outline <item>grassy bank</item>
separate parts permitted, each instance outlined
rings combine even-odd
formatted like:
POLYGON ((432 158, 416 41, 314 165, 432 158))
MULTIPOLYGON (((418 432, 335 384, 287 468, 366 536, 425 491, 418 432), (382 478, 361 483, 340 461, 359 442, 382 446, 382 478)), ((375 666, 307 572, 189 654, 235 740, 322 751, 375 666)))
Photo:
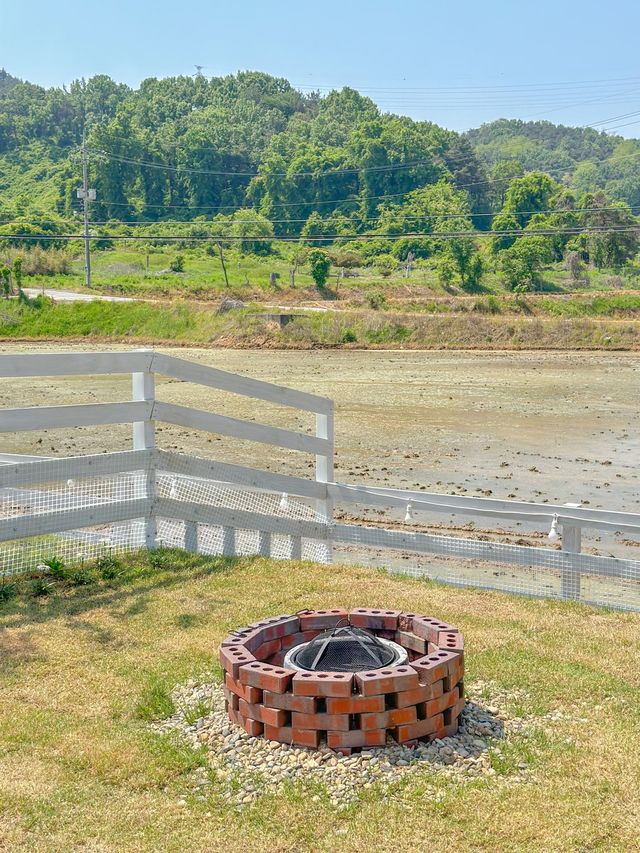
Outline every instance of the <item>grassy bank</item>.
POLYGON ((0 606, 0 848, 9 850, 192 851, 219 850, 293 851, 346 850, 397 851, 414 849, 455 850, 545 851, 589 850, 624 851, 634 849, 640 830, 635 781, 640 770, 636 748, 640 722, 638 658, 640 617, 471 590, 456 590, 357 567, 308 565, 247 559, 234 562, 170 552, 130 557, 122 575, 88 584, 62 583, 47 596, 21 595, 0 606), (426 771, 424 783, 400 784, 384 799, 373 789, 347 811, 337 813, 326 798, 306 799, 303 789, 291 788, 239 811, 223 803, 215 777, 202 800, 185 792, 192 769, 204 765, 204 755, 176 741, 149 733, 147 721, 171 713, 170 689, 179 681, 220 676, 216 646, 229 629, 264 616, 310 607, 380 605, 430 612, 458 624, 467 637, 466 667, 469 684, 482 679, 497 689, 522 691, 513 712, 541 719, 550 713, 556 718, 544 735, 495 760, 496 776, 461 786, 426 771), (521 761, 529 768, 528 782, 514 781, 521 761), (437 798, 425 796, 426 785, 437 790, 437 798))
MULTIPOLYGON (((232 247, 224 251, 227 283, 216 251, 211 254, 203 247, 175 246, 166 247, 156 246, 142 247, 120 245, 110 249, 94 249, 92 255, 93 287, 100 292, 149 298, 169 298, 177 296, 214 301, 230 288, 243 299, 285 299, 297 302, 315 289, 308 265, 303 263, 296 268, 293 289, 291 285, 291 245, 275 241, 272 254, 262 256, 243 252, 232 247), (178 254, 182 259, 182 272, 171 271, 178 254)), ((438 273, 436 257, 415 262, 407 279, 403 263, 381 270, 374 259, 358 264, 357 255, 347 267, 331 266, 328 287, 339 292, 341 299, 356 301, 365 298, 370 290, 383 291, 389 299, 406 290, 421 290, 432 297, 465 294, 459 286, 442 282, 438 273)), ((579 281, 572 278, 562 262, 544 267, 538 278, 536 288, 540 293, 567 294, 636 289, 640 286, 640 270, 631 264, 622 270, 585 268, 579 281)), ((77 289, 83 286, 84 279, 82 250, 68 255, 66 263, 67 274, 62 275, 36 274, 28 278, 28 285, 77 289)), ((483 293, 508 296, 510 289, 496 268, 495 258, 485 251, 486 271, 479 289, 483 293)))
POLYGON ((301 312, 283 328, 254 307, 220 314, 211 307, 183 302, 167 303, 54 303, 46 299, 37 299, 32 307, 8 300, 0 305, 0 340, 83 340, 157 344, 164 343, 246 347, 301 348, 350 346, 354 347, 434 349, 636 349, 640 344, 640 324, 636 318, 640 305, 640 297, 599 297, 601 312, 594 315, 593 299, 580 311, 580 305, 573 301, 552 304, 547 315, 534 304, 520 303, 520 314, 504 313, 485 299, 478 299, 464 312, 431 314, 365 310, 349 311, 301 312))

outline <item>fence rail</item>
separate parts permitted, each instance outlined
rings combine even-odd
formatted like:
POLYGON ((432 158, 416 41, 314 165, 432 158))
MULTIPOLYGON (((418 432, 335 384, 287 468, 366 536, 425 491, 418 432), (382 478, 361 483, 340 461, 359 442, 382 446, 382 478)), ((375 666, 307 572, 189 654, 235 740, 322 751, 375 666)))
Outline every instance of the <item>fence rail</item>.
POLYGON ((0 356, 0 377, 132 374, 132 400, 113 403, 20 408, 0 411, 0 432, 132 423, 133 450, 54 459, 0 455, 0 574, 28 569, 27 551, 42 553, 42 549, 82 543, 83 552, 102 547, 154 547, 163 543, 181 545, 189 550, 228 555, 246 553, 331 560, 334 547, 341 557, 382 562, 393 569, 454 582, 640 609, 640 561, 581 553, 583 530, 640 533, 640 514, 563 505, 460 496, 334 482, 334 421, 332 400, 148 351, 129 352, 0 356), (559 526, 561 549, 438 535, 400 524, 334 523, 334 504, 343 507, 356 504, 372 511, 410 509, 409 516, 471 516, 559 526), (154 445, 157 420, 314 455, 314 480, 160 450, 154 445), (308 412, 315 416, 315 435, 157 400, 156 373, 308 412), (478 571, 455 575, 454 561, 476 561, 493 566, 510 566, 511 574, 502 581, 478 571), (442 562, 424 564, 423 555, 437 555, 442 562))

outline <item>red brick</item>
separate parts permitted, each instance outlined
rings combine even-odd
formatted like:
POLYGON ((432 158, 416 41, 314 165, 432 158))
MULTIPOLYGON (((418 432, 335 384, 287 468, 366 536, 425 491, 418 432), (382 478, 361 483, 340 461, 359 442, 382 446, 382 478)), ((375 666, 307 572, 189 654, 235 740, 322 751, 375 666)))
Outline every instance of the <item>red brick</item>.
POLYGON ((234 693, 225 685, 223 687, 223 691, 225 698, 228 707, 230 707, 235 711, 239 711, 239 704, 240 700, 238 696, 234 693))
POLYGON ((261 689, 276 693, 283 693, 287 690, 294 675, 294 671, 259 662, 252 662, 241 667, 239 673, 239 679, 241 683, 251 685, 261 689))
POLYGON ((412 632, 418 636, 436 644, 438 640, 438 633, 441 631, 454 632, 458 631, 455 627, 429 616, 419 616, 413 618, 412 628, 412 632))
POLYGON ((457 686, 462 694, 464 691, 463 679, 464 675, 464 668, 461 660, 459 658, 458 667, 450 667, 449 674, 444 680, 445 693, 457 686))
POLYGON ((307 714, 312 714, 316 713, 317 701, 315 697, 294 695, 288 692, 280 694, 265 691, 263 695, 263 702, 266 707, 281 709, 287 711, 294 711, 307 714))
POLYGON ((326 713, 308 714, 293 712, 291 716, 293 728, 327 731, 331 730, 342 731, 348 731, 350 727, 350 716, 346 714, 339 715, 326 713))
POLYGON ((352 626, 373 630, 397 630, 400 611, 392 610, 365 608, 354 608, 349 615, 350 621, 352 626))
POLYGON ((320 742, 321 732, 318 730, 312 730, 298 729, 294 727, 292 729, 292 743, 299 745, 318 749, 320 742))
POLYGON ((263 691, 258 688, 247 685, 244 685, 233 679, 230 673, 225 673, 225 684, 228 689, 239 697, 243 699, 250 704, 254 704, 262 702, 263 695, 263 691))
POLYGON ((282 638, 281 645, 282 650, 286 651, 295 646, 311 641, 320 633, 319 630, 310 630, 288 635, 282 638))
POLYGON ((231 633, 230 637, 224 640, 222 645, 228 645, 227 640, 231 638, 235 638, 235 643, 230 643, 244 646, 251 652, 263 642, 262 637, 261 630, 250 627, 245 627, 231 633))
POLYGON ((293 739, 292 728, 289 726, 277 727, 266 724, 264 727, 264 735, 266 739, 282 743, 291 744, 293 739))
POLYGON ((242 637, 235 634, 232 634, 225 637, 220 644, 220 647, 233 646, 243 645, 242 637))
POLYGON ((261 630, 261 643, 269 642, 275 639, 280 639, 285 636, 297 633, 300 629, 299 617, 295 615, 282 615, 280 616, 266 618, 252 624, 249 628, 261 630))
POLYGON ((293 694, 298 695, 303 695, 321 697, 327 697, 352 696, 353 673, 315 672, 311 673, 303 672, 296 672, 293 679, 293 694))
POLYGON ((423 655, 427 653, 428 642, 412 633, 403 631, 397 631, 394 636, 394 640, 404 648, 412 650, 423 655))
POLYGON ((353 695, 349 697, 328 698, 326 701, 327 713, 336 714, 382 713, 385 709, 385 697, 383 693, 378 695, 366 696, 353 695))
POLYGON ((465 700, 463 695, 461 695, 451 709, 452 718, 457 718, 463 712, 465 705, 465 700))
POLYGON ((289 721, 289 712, 280 709, 268 708, 261 704, 250 705, 240 698, 239 703, 239 712, 245 718, 250 718, 269 725, 279 727, 286 725, 289 721))
POLYGON ((448 651, 458 652, 461 658, 463 658, 464 644, 464 639, 462 634, 455 632, 444 632, 440 631, 438 637, 438 645, 440 649, 448 651))
POLYGON ((421 657, 410 663, 410 666, 417 672, 420 684, 429 684, 442 679, 455 672, 460 668, 460 658, 457 653, 441 650, 421 657))
POLYGON ((443 723, 442 714, 438 717, 434 717, 412 723, 400 725, 396 728, 393 734, 396 740, 400 743, 432 735, 438 735, 443 727, 443 723))
POLYGON ((237 725, 241 725, 241 721, 237 711, 236 711, 225 703, 225 710, 230 719, 237 725))
POLYGON ((348 613, 345 609, 339 608, 334 609, 312 610, 304 611, 298 614, 300 622, 300 631, 305 632, 311 630, 323 630, 334 627, 340 622, 347 622, 348 617, 348 613))
POLYGON ((425 703, 425 717, 432 717, 441 713, 445 710, 455 705, 459 698, 457 688, 454 688, 454 690, 439 697, 425 703))
POLYGON ((253 654, 256 659, 264 661, 264 660, 273 656, 281 650, 281 640, 278 638, 265 642, 264 642, 253 651, 253 654))
POLYGON ((356 687, 362 695, 368 696, 376 694, 397 692, 415 688, 419 685, 418 676, 414 669, 408 665, 355 673, 356 687))
POLYGON ((406 724, 417 721, 416 706, 414 706, 404 708, 394 709, 378 714, 362 714, 360 718, 360 728, 363 730, 372 730, 386 728, 390 728, 402 724, 406 724))
POLYGON ((263 735, 264 727, 262 723, 253 719, 242 719, 241 725, 249 735, 254 736, 259 736, 263 735))
POLYGON ((396 708, 402 708, 423 703, 432 699, 437 698, 443 694, 443 681, 441 680, 428 685, 421 685, 411 690, 402 691, 395 694, 394 700, 396 708))
POLYGON ((334 750, 368 747, 383 747, 386 743, 386 729, 365 731, 361 730, 353 730, 345 732, 339 731, 327 731, 327 746, 334 750))
POLYGON ((418 615, 411 612, 401 612, 398 617, 398 630, 403 631, 412 632, 413 619, 418 615))
POLYGON ((458 724, 457 719, 456 721, 447 725, 444 725, 442 729, 437 732, 434 738, 441 739, 447 737, 451 737, 455 735, 458 729, 458 724))
POLYGON ((273 666, 280 667, 284 666, 286 656, 286 652, 280 651, 275 654, 267 658, 265 662, 273 666))
POLYGON ((240 668, 245 664, 255 661, 254 656, 243 646, 226 646, 220 648, 219 655, 220 662, 225 672, 229 672, 234 680, 238 680, 240 668))

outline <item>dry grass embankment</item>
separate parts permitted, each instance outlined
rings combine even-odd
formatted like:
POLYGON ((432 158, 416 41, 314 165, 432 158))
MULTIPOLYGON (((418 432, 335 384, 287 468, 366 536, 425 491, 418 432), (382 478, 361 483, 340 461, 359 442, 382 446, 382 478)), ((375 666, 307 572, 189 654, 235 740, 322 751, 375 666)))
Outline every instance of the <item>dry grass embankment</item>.
POLYGON ((257 307, 219 314, 211 307, 183 302, 165 303, 114 303, 102 302, 57 304, 38 297, 31 306, 7 301, 0 308, 0 340, 23 341, 33 340, 110 342, 119 341, 141 344, 179 344, 204 346, 297 349, 351 347, 359 348, 553 350, 632 350, 640 347, 640 322, 631 309, 598 313, 585 307, 582 314, 575 303, 552 303, 554 314, 546 313, 530 316, 496 313, 482 309, 453 313, 426 314, 421 312, 403 313, 370 310, 295 312, 292 321, 282 326, 257 307))

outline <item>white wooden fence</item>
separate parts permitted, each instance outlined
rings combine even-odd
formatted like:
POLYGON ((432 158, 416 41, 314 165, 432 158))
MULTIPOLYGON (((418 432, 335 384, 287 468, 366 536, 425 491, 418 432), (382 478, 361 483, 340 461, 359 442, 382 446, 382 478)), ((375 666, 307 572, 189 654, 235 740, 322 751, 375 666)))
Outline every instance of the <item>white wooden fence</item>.
POLYGON ((640 515, 564 505, 510 501, 334 483, 334 406, 330 399, 281 387, 147 350, 132 352, 0 355, 0 377, 23 378, 28 399, 28 377, 73 375, 132 374, 132 399, 119 402, 19 408, 0 411, 0 433, 132 423, 133 450, 53 459, 4 454, 0 461, 0 574, 24 571, 52 552, 95 554, 102 548, 179 545, 193 551, 230 555, 247 553, 331 561, 334 546, 337 558, 376 562, 389 568, 447 581, 640 609, 640 562, 581 552, 582 529, 640 534, 640 515), (469 516, 540 524, 547 531, 553 522, 561 533, 562 549, 525 546, 428 534, 408 523, 391 528, 359 523, 334 523, 333 505, 409 510, 409 517, 469 516), (160 421, 314 455, 315 479, 279 474, 250 467, 163 451, 156 447, 156 423, 160 421), (315 435, 164 402, 156 398, 155 375, 159 374, 315 414, 315 435), (511 574, 498 582, 460 567, 472 561, 510 566, 511 574), (425 562, 421 555, 439 555, 425 562))

